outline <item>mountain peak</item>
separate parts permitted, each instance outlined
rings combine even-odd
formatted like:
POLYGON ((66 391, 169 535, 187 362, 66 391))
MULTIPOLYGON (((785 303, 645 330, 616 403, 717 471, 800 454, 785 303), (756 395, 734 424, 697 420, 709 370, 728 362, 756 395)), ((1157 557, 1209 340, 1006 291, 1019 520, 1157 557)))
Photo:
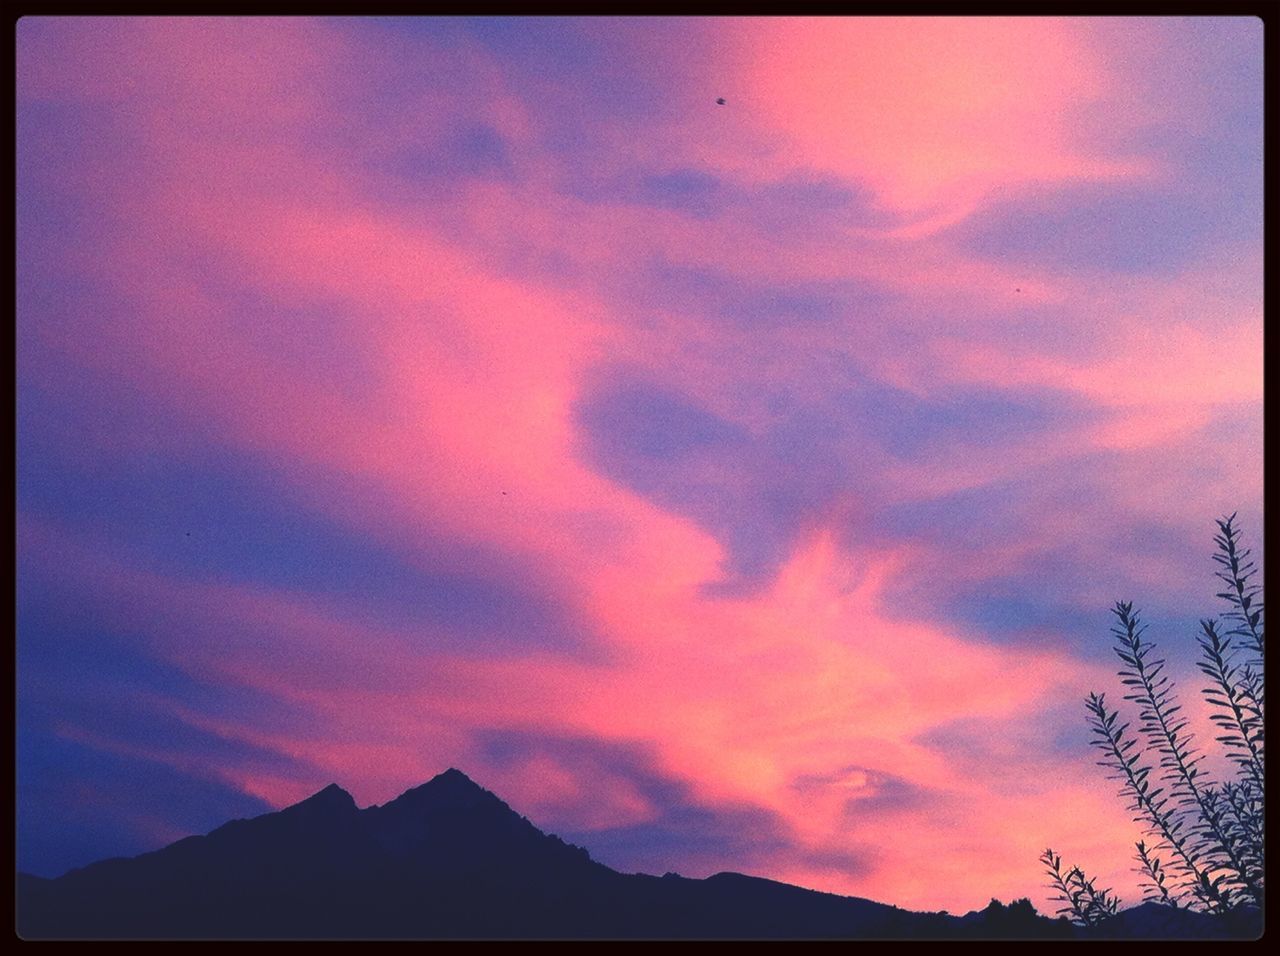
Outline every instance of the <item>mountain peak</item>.
POLYGON ((319 809, 357 809, 355 801, 351 794, 335 783, 331 783, 319 791, 289 808, 304 807, 319 809))
POLYGON ((416 806, 446 807, 505 806, 495 795, 478 785, 465 774, 455 768, 449 768, 426 782, 405 792, 392 803, 416 806))
POLYGON ((467 785, 478 789, 482 789, 463 772, 455 768, 451 767, 431 779, 427 784, 446 784, 455 786, 462 785, 467 785))

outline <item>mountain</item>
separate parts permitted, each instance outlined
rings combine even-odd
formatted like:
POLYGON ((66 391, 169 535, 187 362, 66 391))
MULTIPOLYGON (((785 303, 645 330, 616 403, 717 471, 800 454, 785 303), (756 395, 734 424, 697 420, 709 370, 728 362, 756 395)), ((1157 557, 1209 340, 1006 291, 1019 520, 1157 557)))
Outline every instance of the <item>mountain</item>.
MULTIPOLYGON (((1028 904, 992 905, 963 917, 913 912, 862 899, 843 897, 734 873, 721 873, 706 879, 623 874, 591 860, 587 851, 543 833, 494 795, 453 768, 384 805, 360 809, 349 794, 335 784, 284 810, 226 824, 205 836, 193 836, 137 858, 104 860, 52 880, 18 874, 16 927, 23 938, 852 938, 964 938, 1072 936, 1071 926, 1036 915, 1028 904)), ((1181 935, 1223 935, 1213 921, 1180 925, 1181 935)), ((1132 917, 1124 935, 1142 935, 1152 921, 1151 915, 1132 917)))

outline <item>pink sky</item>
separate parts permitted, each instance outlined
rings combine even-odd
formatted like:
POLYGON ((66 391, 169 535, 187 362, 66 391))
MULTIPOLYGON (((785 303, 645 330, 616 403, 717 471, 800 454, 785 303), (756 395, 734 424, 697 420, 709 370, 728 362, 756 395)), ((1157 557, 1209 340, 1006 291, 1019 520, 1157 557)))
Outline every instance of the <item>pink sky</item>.
POLYGON ((727 868, 920 909, 964 910, 1025 895, 1046 907, 1038 856, 1047 845, 1137 903, 1131 845, 1141 834, 1088 748, 1083 696, 1118 689, 1107 634, 1110 603, 1132 597, 1154 622, 1194 705, 1194 626, 1213 607, 1212 519, 1237 510, 1259 554, 1262 509, 1261 22, 1253 19, 133 20, 22 19, 18 25, 19 866, 46 876, 294 802, 335 780, 367 806, 455 765, 525 814, 619 869, 702 876, 727 868))

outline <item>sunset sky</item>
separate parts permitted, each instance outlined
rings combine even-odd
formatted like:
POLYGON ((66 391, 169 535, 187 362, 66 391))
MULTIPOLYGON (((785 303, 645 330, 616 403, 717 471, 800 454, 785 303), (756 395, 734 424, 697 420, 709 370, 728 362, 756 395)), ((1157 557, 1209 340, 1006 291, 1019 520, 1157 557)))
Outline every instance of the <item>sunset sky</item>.
POLYGON ((1197 618, 1220 612, 1212 576, 1213 519, 1236 510, 1256 557, 1262 555, 1262 22, 1256 19, 23 19, 17 23, 17 514, 18 868, 46 876, 282 807, 337 781, 363 806, 382 802, 452 766, 615 869, 696 876, 734 870, 918 909, 964 910, 1046 891, 1038 856, 1048 845, 1137 904, 1132 845, 1141 834, 1088 745, 1084 695, 1122 696, 1108 632, 1113 601, 1135 600, 1171 662, 1201 740, 1211 731, 1193 662, 1197 618))

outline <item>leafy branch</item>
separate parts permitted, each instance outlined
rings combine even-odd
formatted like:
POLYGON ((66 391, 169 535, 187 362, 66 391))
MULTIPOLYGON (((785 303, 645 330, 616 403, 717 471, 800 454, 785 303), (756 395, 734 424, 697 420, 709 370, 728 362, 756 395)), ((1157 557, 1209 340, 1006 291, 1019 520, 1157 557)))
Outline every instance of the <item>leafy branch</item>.
POLYGON ((1057 915, 1066 915, 1082 926, 1094 925, 1103 922, 1116 914, 1121 900, 1113 895, 1110 889, 1096 890, 1094 879, 1088 879, 1079 867, 1073 867, 1064 873, 1062 869, 1061 858, 1050 849, 1046 849, 1040 859, 1051 879, 1053 888, 1059 893, 1054 900, 1066 904, 1057 910, 1057 915))
MULTIPOLYGON (((1255 581, 1258 572, 1232 515, 1217 521, 1215 575, 1227 588, 1216 595, 1230 604, 1223 623, 1210 619, 1200 621, 1198 669, 1210 679, 1202 694, 1214 710, 1211 719, 1218 733, 1215 739, 1236 769, 1236 779, 1215 782, 1206 778, 1199 765, 1203 759, 1175 696, 1175 686, 1131 602, 1117 602, 1112 611, 1116 621, 1112 629, 1125 701, 1138 707, 1137 730, 1115 709, 1109 708, 1103 693, 1090 693, 1086 701, 1092 745, 1102 752, 1100 763, 1119 782, 1135 820, 1157 841, 1153 847, 1139 840, 1136 855, 1146 888, 1145 901, 1221 914, 1260 911, 1264 904, 1265 757, 1263 672, 1265 652, 1262 588, 1255 581), (1251 659, 1239 662, 1241 651, 1251 659)), ((1065 914, 1086 925, 1107 918, 1110 891, 1098 892, 1078 867, 1063 872, 1060 857, 1048 849, 1041 858, 1065 914)))

